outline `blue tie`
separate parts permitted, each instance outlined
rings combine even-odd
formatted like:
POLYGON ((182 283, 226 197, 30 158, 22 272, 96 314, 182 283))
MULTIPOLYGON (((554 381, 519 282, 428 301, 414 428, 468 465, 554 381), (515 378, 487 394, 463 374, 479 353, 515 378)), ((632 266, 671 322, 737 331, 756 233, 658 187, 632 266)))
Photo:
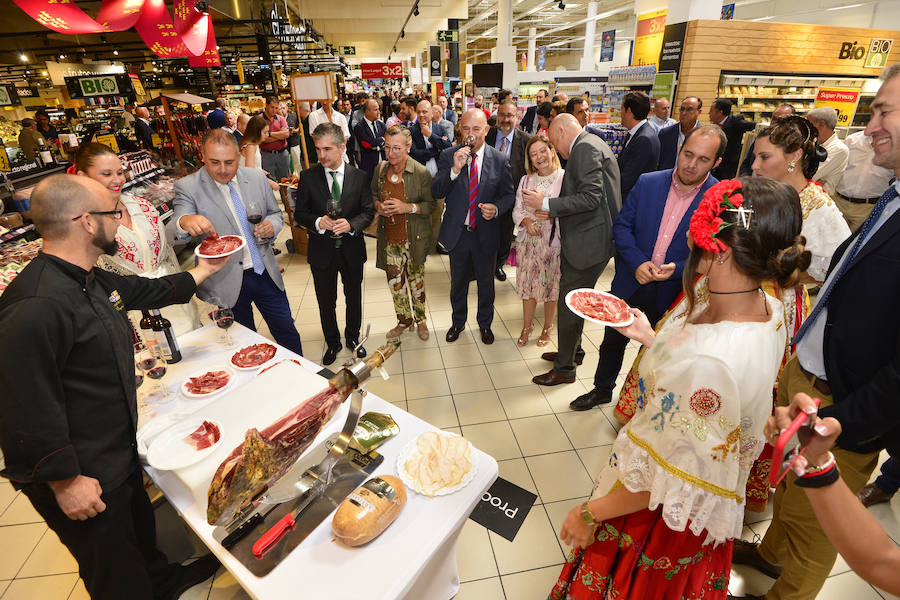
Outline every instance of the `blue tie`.
POLYGON ((874 224, 878 221, 888 203, 899 195, 896 187, 892 185, 884 193, 876 204, 865 222, 860 226, 858 234, 854 244, 849 251, 828 286, 820 295, 818 302, 792 340, 792 344, 798 344, 807 333, 826 306, 831 293, 837 283, 849 267, 863 245, 874 224))
POLYGON ((247 217, 244 205, 233 183, 229 181, 228 185, 235 213, 239 224, 246 240, 253 263, 253 269, 255 273, 259 275, 264 272, 265 266, 247 217))

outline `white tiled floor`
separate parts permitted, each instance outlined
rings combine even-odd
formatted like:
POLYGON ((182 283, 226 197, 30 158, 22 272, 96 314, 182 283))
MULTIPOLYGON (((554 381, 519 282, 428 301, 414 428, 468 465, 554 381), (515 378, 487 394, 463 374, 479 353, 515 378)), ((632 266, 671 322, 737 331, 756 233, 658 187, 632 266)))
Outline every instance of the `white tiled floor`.
MULTIPOLYGON (((470 326, 455 344, 447 344, 443 337, 450 322, 448 257, 430 256, 426 266, 426 287, 431 338, 424 343, 412 333, 403 334, 401 352, 388 363, 390 380, 372 379, 368 390, 440 427, 460 433, 499 461, 500 476, 540 495, 513 544, 471 521, 466 522, 458 547, 459 570, 462 583, 457 600, 543 600, 559 574, 565 551, 556 534, 566 513, 589 495, 592 477, 605 462, 616 432, 610 407, 585 413, 570 413, 567 404, 590 387, 603 330, 589 324, 583 343, 587 354, 576 383, 544 389, 529 383, 532 376, 550 368, 539 354, 556 346, 519 348, 514 342, 522 326, 521 305, 514 291, 514 268, 507 268, 510 280, 496 285, 495 344, 487 347, 480 342, 474 322, 475 285, 470 289, 470 326)), ((88 598, 73 560, 22 495, 0 480, 0 600, 56 600, 88 598)), ((307 357, 320 360, 323 345, 314 290, 305 257, 283 253, 278 260, 285 268, 287 291, 307 357)), ((365 266, 364 319, 372 325, 371 349, 396 322, 384 275, 371 260, 365 266)), ((893 597, 861 581, 840 558, 819 598, 863 600, 893 597)), ((214 580, 194 587, 181 597, 185 600, 241 600, 248 598, 228 573, 221 570, 214 580)), ((730 588, 733 593, 762 593, 772 581, 754 571, 735 567, 730 588)), ((896 541, 900 541, 900 499, 871 510, 896 541)), ((771 515, 748 516, 745 537, 764 534, 771 515)), ((613 272, 610 266, 597 286, 607 290, 613 272)), ((631 346, 624 362, 630 366, 637 348, 631 346)), ((374 257, 374 240, 368 240, 370 257, 374 257)), ((339 312, 344 308, 343 298, 338 298, 339 312)), ((349 356, 345 349, 338 361, 349 356)))

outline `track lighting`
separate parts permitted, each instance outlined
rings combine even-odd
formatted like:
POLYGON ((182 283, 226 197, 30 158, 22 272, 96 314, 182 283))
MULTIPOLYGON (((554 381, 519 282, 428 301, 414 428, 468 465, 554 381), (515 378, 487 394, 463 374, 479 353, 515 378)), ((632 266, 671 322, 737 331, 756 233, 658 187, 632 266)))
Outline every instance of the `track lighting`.
POLYGON ((561 10, 563 10, 565 9, 565 5, 564 0, 560 0, 558 4, 558 8, 561 10))
POLYGON ((19 58, 22 62, 27 62, 27 57, 25 53, 20 53, 19 58))
POLYGON ((209 15, 209 3, 205 0, 197 0, 194 6, 195 11, 204 15, 209 15))
POLYGON ((117 56, 119 55, 119 51, 118 48, 115 48, 113 51, 113 55, 117 56))
POLYGON ((401 39, 405 37, 405 31, 403 30, 401 30, 400 35, 401 39))
POLYGON ((418 3, 414 6, 413 15, 415 16, 419 16, 420 12, 419 11, 418 3))

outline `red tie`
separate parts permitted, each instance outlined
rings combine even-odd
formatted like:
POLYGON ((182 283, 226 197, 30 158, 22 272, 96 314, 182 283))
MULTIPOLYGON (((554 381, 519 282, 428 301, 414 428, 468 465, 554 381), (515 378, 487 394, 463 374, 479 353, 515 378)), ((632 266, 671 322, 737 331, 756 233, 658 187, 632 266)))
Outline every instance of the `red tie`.
POLYGON ((476 162, 476 158, 473 154, 471 165, 469 169, 469 204, 467 224, 473 229, 476 225, 476 214, 478 190, 479 184, 477 163, 476 162))

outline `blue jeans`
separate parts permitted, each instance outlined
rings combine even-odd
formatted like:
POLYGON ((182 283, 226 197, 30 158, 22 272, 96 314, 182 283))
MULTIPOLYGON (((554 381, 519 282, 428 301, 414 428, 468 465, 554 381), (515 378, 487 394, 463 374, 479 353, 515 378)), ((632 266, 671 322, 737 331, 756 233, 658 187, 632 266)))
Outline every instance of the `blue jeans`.
POLYGON ((296 328, 285 291, 279 289, 266 270, 259 276, 251 269, 245 269, 243 273, 243 281, 238 300, 232 308, 236 322, 254 331, 256 330, 254 322, 251 303, 254 303, 268 326, 273 337, 278 344, 302 356, 302 348, 300 336, 296 328))
POLYGON ((891 456, 881 467, 881 474, 876 478, 875 485, 889 496, 893 496, 900 488, 900 464, 891 456))
POLYGON ((277 182, 283 177, 290 177, 290 155, 287 149, 276 152, 270 152, 261 150, 262 169, 268 173, 269 178, 277 182))

